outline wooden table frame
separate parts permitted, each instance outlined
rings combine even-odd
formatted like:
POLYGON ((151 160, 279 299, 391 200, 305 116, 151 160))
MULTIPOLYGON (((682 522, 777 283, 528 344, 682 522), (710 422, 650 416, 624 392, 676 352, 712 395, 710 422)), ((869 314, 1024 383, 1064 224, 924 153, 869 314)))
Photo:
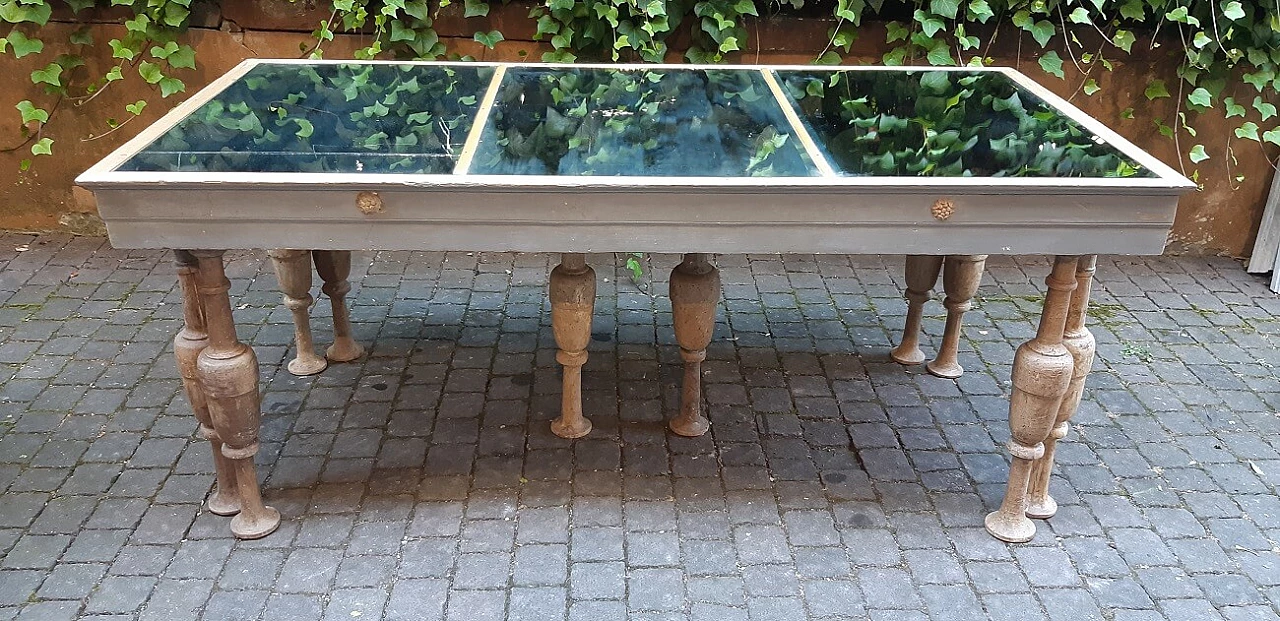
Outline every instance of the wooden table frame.
MULTIPOLYGON (((682 436, 706 433, 709 424, 701 411, 700 365, 711 337, 719 294, 719 274, 709 258, 712 253, 761 253, 954 255, 945 260, 916 258, 908 266, 908 339, 895 353, 908 363, 922 358, 914 340, 922 304, 942 268, 951 331, 939 355, 937 374, 954 373, 959 320, 981 275, 980 257, 989 254, 1056 254, 1037 336, 1018 349, 1013 365, 1010 416, 1012 465, 1004 504, 986 519, 987 530, 1005 541, 1028 541, 1035 533, 1032 517, 1049 517, 1057 509, 1047 490, 1055 448, 1079 402, 1093 356, 1093 340, 1084 324, 1096 254, 1158 254, 1163 250, 1179 196, 1195 184, 1026 77, 1009 69, 935 69, 1001 72, 1154 174, 1139 178, 930 178, 824 176, 773 178, 550 177, 455 174, 436 175, 149 172, 117 171, 120 165, 255 66, 267 61, 249 60, 208 86, 76 180, 94 191, 114 246, 125 248, 174 248, 184 294, 186 325, 175 343, 183 382, 204 436, 212 442, 219 487, 208 503, 212 512, 235 515, 231 531, 240 538, 264 537, 279 525, 279 513, 263 505, 253 465, 260 414, 257 362, 251 349, 237 340, 222 257, 226 249, 298 248, 273 253, 289 307, 296 312, 310 303, 310 264, 302 259, 313 255, 334 305, 339 358, 360 355, 350 336, 344 301, 351 249, 561 252, 549 284, 558 362, 564 367, 562 409, 551 429, 566 439, 586 435, 592 426, 581 405, 581 367, 586 362, 596 278, 583 254, 627 250, 684 254, 670 279, 675 334, 685 366, 681 407, 668 426, 682 436)), ((478 118, 466 142, 472 150, 484 123, 478 118)), ((693 65, 645 65, 642 69, 699 68, 693 65)), ((769 79, 769 67, 702 67, 761 71, 769 79)), ((825 173, 832 169, 818 152, 814 163, 825 173)), ((855 68, 866 71, 901 71, 893 68, 855 68)), ((492 104, 495 80, 484 97, 492 104)))

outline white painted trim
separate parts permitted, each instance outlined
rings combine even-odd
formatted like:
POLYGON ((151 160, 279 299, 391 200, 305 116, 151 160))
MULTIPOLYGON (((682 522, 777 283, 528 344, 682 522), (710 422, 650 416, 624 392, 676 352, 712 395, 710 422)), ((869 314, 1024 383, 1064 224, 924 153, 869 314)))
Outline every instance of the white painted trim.
POLYGON ((772 70, 761 68, 760 72, 798 140, 823 177, 837 177, 837 173, 825 157, 805 125, 798 115, 793 104, 778 82, 772 70))
POLYGON ((490 115, 506 71, 506 65, 496 65, 489 84, 484 94, 476 113, 462 151, 453 171, 454 175, 467 175, 480 143, 481 137, 490 115))
POLYGON ((196 189, 228 184, 262 187, 366 188, 370 186, 455 188, 483 186, 514 191, 557 189, 567 192, 596 191, 612 188, 738 186, 759 192, 786 192, 788 188, 825 186, 835 189, 871 188, 923 192, 999 193, 1026 188, 1124 194, 1180 193, 1198 186, 1061 98, 1012 68, 773 65, 616 64, 476 63, 421 61, 367 61, 288 59, 250 59, 244 61, 181 104, 77 178, 76 183, 91 188, 162 187, 196 189), (117 171, 116 168, 256 66, 265 64, 326 65, 371 64, 431 66, 562 67, 646 71, 651 69, 853 71, 938 71, 1003 73, 1156 174, 1156 178, 954 178, 932 177, 775 177, 771 178, 655 177, 600 178, 509 175, 367 175, 361 174, 154 172, 117 171))
POLYGON ((77 178, 75 183, 80 184, 82 179, 98 178, 110 175, 118 167, 189 116, 208 101, 214 98, 253 68, 263 62, 261 59, 247 59, 242 61, 226 73, 213 81, 186 100, 180 103, 159 119, 90 168, 77 178))

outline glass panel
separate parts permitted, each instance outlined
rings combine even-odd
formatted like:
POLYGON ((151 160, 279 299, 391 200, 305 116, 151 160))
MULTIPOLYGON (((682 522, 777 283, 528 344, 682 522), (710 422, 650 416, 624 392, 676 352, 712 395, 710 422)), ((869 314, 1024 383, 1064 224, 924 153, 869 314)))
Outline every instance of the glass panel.
POLYGON ((120 170, 163 171, 451 173, 494 69, 487 66, 450 66, 341 64, 308 65, 259 65, 121 166, 120 170))
POLYGON ((812 176, 818 174, 797 139, 760 72, 753 70, 679 70, 540 68, 512 68, 507 72, 481 137, 470 174, 660 176, 812 176))
POLYGON ((979 72, 831 70, 797 70, 776 72, 789 96, 837 172, 853 176, 1096 177, 1152 177, 1152 173, 999 72, 979 72))

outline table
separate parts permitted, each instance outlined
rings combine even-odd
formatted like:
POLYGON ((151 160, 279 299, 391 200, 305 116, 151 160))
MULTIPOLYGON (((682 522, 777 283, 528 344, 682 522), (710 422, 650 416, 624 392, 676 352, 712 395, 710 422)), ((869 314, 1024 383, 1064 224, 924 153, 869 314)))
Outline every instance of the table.
MULTIPOLYGON (((642 66, 248 60, 211 84, 81 176, 76 182, 93 190, 115 247, 174 249, 184 296, 185 327, 174 342, 178 365, 202 433, 212 444, 218 480, 209 510, 232 515, 231 530, 242 539, 266 536, 279 525, 279 513, 263 504, 253 465, 260 417, 257 364, 252 349, 237 340, 222 257, 226 249, 273 249, 288 304, 305 325, 312 256, 336 311, 335 358, 359 356, 346 322, 345 301, 351 249, 559 252, 562 260, 549 276, 552 320, 563 377, 562 409, 553 432, 572 439, 591 431, 581 404, 581 372, 589 339, 596 278, 583 253, 625 251, 682 253, 669 285, 675 330, 685 367, 681 409, 669 422, 673 433, 698 436, 709 428, 701 409, 700 365, 710 340, 720 291, 712 253, 884 253, 959 257, 943 277, 964 290, 980 254, 1056 254, 1037 335, 1017 350, 1012 372, 1010 474, 1004 504, 985 519, 988 531, 1005 541, 1026 541, 1057 507, 1047 490, 1056 445, 1078 403, 1093 359, 1094 341, 1084 324, 1096 254, 1158 254, 1163 248, 1179 195, 1194 184, 1013 69, 650 65, 642 66)), ((918 258, 911 265, 909 334, 919 326, 919 303, 940 271, 937 259, 918 258)), ((299 371, 316 366, 309 331, 299 332, 299 371)), ((902 357, 915 359, 910 342, 902 357)))

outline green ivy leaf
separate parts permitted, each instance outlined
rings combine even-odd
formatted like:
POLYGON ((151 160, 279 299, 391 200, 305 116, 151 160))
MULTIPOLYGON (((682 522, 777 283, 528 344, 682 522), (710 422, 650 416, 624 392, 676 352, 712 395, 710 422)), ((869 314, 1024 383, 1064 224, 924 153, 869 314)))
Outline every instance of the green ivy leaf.
POLYGON ((117 65, 110 70, 105 74, 104 78, 106 82, 111 82, 123 79, 122 70, 121 66, 117 65))
POLYGON ((37 107, 29 100, 23 100, 14 106, 20 113, 24 125, 34 121, 42 123, 47 123, 50 115, 47 111, 37 107))
POLYGON ((944 21, 936 16, 928 14, 922 10, 917 9, 914 13, 914 20, 921 24, 922 30, 927 37, 932 37, 939 31, 944 29, 946 25, 944 21))
POLYGON ((1193 163, 1199 163, 1209 159, 1211 157, 1207 154, 1203 145, 1197 144, 1190 150, 1189 157, 1193 163))
POLYGON ((391 23, 391 30, 390 41, 396 42, 399 41, 414 41, 417 37, 417 32, 400 20, 393 20, 391 23))
POLYGON ((833 50, 829 50, 821 56, 813 60, 811 64, 820 65, 838 65, 842 63, 842 58, 839 53, 833 50))
POLYGON ((42 138, 32 145, 30 150, 33 155, 52 155, 51 146, 53 142, 52 138, 42 138))
MULTIPOLYGON (((93 35, 87 27, 76 31, 69 36, 69 43, 76 45, 93 45, 93 35)), ((87 4, 92 6, 92 0, 86 0, 87 4)))
POLYGON ((1195 48, 1203 48, 1213 41, 1207 34, 1202 31, 1199 31, 1194 35, 1192 43, 1195 48))
POLYGON ((190 10, 175 2, 167 2, 164 6, 164 14, 162 20, 165 24, 171 27, 176 28, 183 26, 190 14, 190 10))
POLYGON ((144 100, 139 100, 131 104, 125 106, 126 111, 135 116, 140 116, 148 103, 144 100))
POLYGON ((126 20, 125 23, 127 30, 131 32, 136 32, 145 35, 147 27, 151 20, 146 14, 139 14, 134 19, 126 20))
POLYGON ((1159 79, 1151 81, 1145 89, 1144 94, 1148 100, 1152 100, 1171 97, 1164 81, 1159 79))
POLYGON ((164 76, 159 66, 148 61, 142 61, 138 66, 138 74, 149 84, 157 84, 164 76))
POLYGON ((1134 118, 1134 110, 1131 106, 1121 111, 1120 115, 1122 119, 1128 119, 1130 120, 1134 118))
POLYGON ((1101 90, 1101 88, 1097 83, 1095 79, 1089 78, 1083 86, 1083 91, 1087 96, 1091 96, 1101 90))
POLYGON ((464 0, 464 17, 473 17, 488 16, 490 8, 488 3, 483 0, 464 0))
POLYGON ((150 49, 150 54, 157 59, 166 59, 174 53, 178 51, 178 44, 173 41, 169 41, 164 47, 154 46, 150 49))
POLYGON ((294 118, 293 120, 298 125, 298 129, 294 134, 299 138, 306 139, 312 136, 314 131, 314 126, 309 120, 301 118, 294 118))
POLYGON ((1275 78, 1275 74, 1273 69, 1264 67, 1253 73, 1245 73, 1243 76, 1244 81, 1254 86, 1257 91, 1261 92, 1266 88, 1267 84, 1275 78))
POLYGON ((1126 52, 1131 52, 1132 45, 1136 42, 1136 38, 1133 33, 1127 30, 1117 30, 1112 37, 1112 43, 1126 52))
POLYGON ((896 21, 892 21, 886 24, 886 43, 892 43, 901 40, 906 40, 910 35, 910 30, 902 24, 896 21))
POLYGON ((159 82, 159 86, 161 91, 162 97, 168 97, 176 93, 185 91, 185 84, 179 79, 171 77, 163 77, 159 82))
POLYGON ((1264 122, 1272 117, 1277 115, 1277 106, 1263 100, 1260 96, 1256 96, 1252 103, 1253 108, 1259 112, 1264 122))
POLYGON ((1280 145, 1280 128, 1276 128, 1264 132, 1262 136, 1264 141, 1273 144, 1280 145))
POLYGON ((1226 118, 1231 118, 1237 116, 1244 117, 1247 111, 1244 107, 1236 102, 1233 97, 1228 97, 1224 99, 1226 118))
POLYGON ((424 22, 428 20, 430 10, 425 0, 413 0, 404 3, 404 12, 408 15, 424 22))
POLYGON ((738 43, 737 38, 733 36, 727 36, 719 45, 720 52, 725 53, 740 49, 738 43))
POLYGON ((938 42, 940 43, 928 52, 927 59, 931 65, 938 66, 943 66, 954 65, 955 61, 950 54, 950 47, 944 42, 938 42))
POLYGON ((1029 29, 1032 35, 1042 48, 1046 46, 1049 41, 1056 32, 1056 28, 1053 23, 1047 20, 1039 20, 1029 29))
POLYGON ((1063 69, 1063 61, 1056 51, 1050 51, 1039 57, 1039 65, 1044 71, 1059 78, 1065 78, 1065 73, 1063 69))
MULTIPOLYGON (((505 40, 503 35, 499 30, 494 30, 488 33, 478 32, 474 33, 473 39, 490 49, 494 49, 497 43, 505 40)), ((620 39, 626 38, 625 34, 620 39)), ((615 42, 615 48, 618 46, 615 42)))
POLYGON ((1200 87, 1192 91, 1187 98, 1188 102, 1195 106, 1204 107, 1206 108, 1212 106, 1212 97, 1206 88, 1200 87))
POLYGON ((51 63, 44 68, 32 72, 30 76, 32 83, 37 84, 43 83, 55 87, 62 87, 60 77, 63 71, 62 67, 55 63, 51 63))
POLYGON ((1070 13, 1069 18, 1073 23, 1080 24, 1088 24, 1092 21, 1089 15, 1089 11, 1083 7, 1077 7, 1070 13))
POLYGON ((1245 123, 1233 131, 1236 137, 1255 141, 1259 141, 1259 128, 1257 124, 1251 121, 1245 123))
POLYGON ((181 45, 178 49, 170 54, 166 59, 170 66, 174 68, 178 68, 195 69, 195 50, 188 45, 181 45))
POLYGON ((930 11, 934 14, 939 15, 948 19, 955 19, 958 14, 960 6, 959 0, 931 0, 930 5, 930 11))
POLYGON ((113 58, 119 58, 128 61, 133 61, 137 53, 132 47, 125 44, 120 39, 114 39, 108 42, 113 51, 113 58))
POLYGON ((43 26, 48 22, 52 11, 52 4, 48 2, 29 2, 25 3, 20 0, 6 0, 0 3, 0 20, 16 24, 26 22, 31 22, 43 26))
POLYGON ((1246 15, 1240 2, 1236 0, 1232 0, 1229 2, 1225 2, 1222 6, 1223 15, 1228 19, 1237 20, 1245 18, 1246 15))
POLYGON ((1145 3, 1141 0, 1129 0, 1120 5, 1119 10, 1122 17, 1132 20, 1139 21, 1145 19, 1145 3))
MULTIPOLYGON (((9 33, 7 39, 8 43, 12 46, 15 58, 21 58, 28 55, 41 52, 45 46, 41 39, 29 38, 19 30, 15 29, 9 33)), ((0 52, 4 49, 0 46, 0 52)))
POLYGON ((972 0, 968 6, 968 12, 971 19, 979 21, 981 23, 986 23, 990 18, 994 17, 994 13, 991 8, 987 0, 972 0))

